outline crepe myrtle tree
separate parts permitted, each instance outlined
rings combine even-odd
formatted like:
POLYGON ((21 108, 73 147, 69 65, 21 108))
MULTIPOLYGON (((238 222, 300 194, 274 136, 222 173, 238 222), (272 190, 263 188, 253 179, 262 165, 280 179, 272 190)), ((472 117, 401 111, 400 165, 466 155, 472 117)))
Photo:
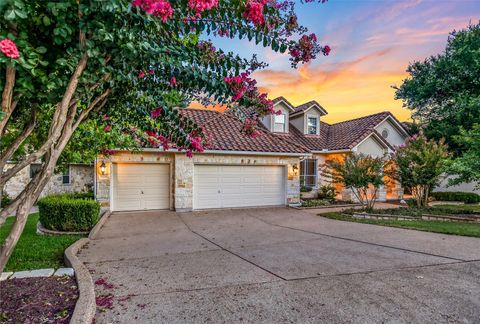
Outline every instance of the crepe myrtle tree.
POLYGON ((417 206, 427 206, 430 193, 433 188, 439 181, 448 163, 450 154, 443 140, 437 141, 433 140, 429 140, 421 133, 407 139, 405 144, 400 145, 392 157, 392 161, 394 161, 394 166, 388 170, 389 176, 399 181, 403 187, 411 190, 414 201, 417 206))
MULTIPOLYGON (((9 214, 16 212, 16 220, 1 249, 0 272, 4 267, 24 227, 28 212, 49 180, 59 162, 85 157, 102 149, 105 154, 111 153, 108 148, 128 147, 133 148, 146 144, 166 149, 170 147, 185 151, 190 157, 193 152, 201 152, 208 143, 201 127, 183 117, 172 107, 185 106, 193 100, 224 105, 233 110, 240 105, 254 108, 258 117, 274 112, 272 102, 259 92, 250 74, 255 70, 266 66, 255 58, 243 59, 231 52, 227 53, 215 48, 211 41, 199 41, 200 36, 211 35, 248 40, 281 53, 289 51, 292 68, 310 61, 320 54, 328 55, 331 47, 319 45, 315 34, 307 34, 307 30, 296 22, 295 1, 253 0, 66 0, 61 1, 29 0, 9 0, 0 2, 0 87, 2 91, 0 130, 1 141, 0 170, 0 188, 20 171, 33 162, 41 162, 41 168, 11 204, 0 211, 0 226, 9 214), (17 161, 13 167, 6 169, 4 164, 11 160, 17 161)), ((244 132, 256 137, 256 117, 246 116, 244 132)))
POLYGON ((373 210, 377 198, 377 194, 380 186, 385 185, 384 168, 388 167, 389 161, 381 157, 374 157, 360 153, 352 153, 347 155, 342 159, 328 160, 323 167, 323 174, 327 177, 331 178, 331 182, 342 184, 345 188, 350 189, 355 196, 365 209, 370 211, 373 210))

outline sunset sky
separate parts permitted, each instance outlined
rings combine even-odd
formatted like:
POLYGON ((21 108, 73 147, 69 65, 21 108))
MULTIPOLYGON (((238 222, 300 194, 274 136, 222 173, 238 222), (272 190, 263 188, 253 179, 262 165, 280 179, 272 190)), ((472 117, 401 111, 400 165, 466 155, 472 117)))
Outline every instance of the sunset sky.
POLYGON ((323 119, 327 122, 336 122, 386 110, 392 111, 401 121, 409 119, 410 114, 408 110, 402 107, 402 102, 394 99, 394 91, 391 86, 400 84, 405 77, 408 63, 443 51, 449 31, 465 28, 470 22, 477 23, 480 19, 480 0, 404 0, 389 1, 373 0, 331 0, 324 4, 311 3, 297 5, 299 21, 317 35, 322 44, 329 44, 332 48, 332 54, 327 57, 321 56, 312 63, 295 70, 290 67, 288 54, 279 54, 244 40, 213 39, 214 43, 225 51, 234 51, 244 57, 249 57, 256 52, 261 60, 269 63, 268 67, 254 75, 262 89, 268 92, 270 98, 282 95, 296 105, 315 99, 330 113, 323 119))

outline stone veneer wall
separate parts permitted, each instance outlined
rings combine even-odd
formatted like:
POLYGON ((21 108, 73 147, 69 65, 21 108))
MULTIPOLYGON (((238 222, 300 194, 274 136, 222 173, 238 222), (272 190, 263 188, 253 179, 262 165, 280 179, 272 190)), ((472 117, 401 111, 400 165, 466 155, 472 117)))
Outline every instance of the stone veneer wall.
MULTIPOLYGON (((63 184, 62 181, 63 177, 62 173, 55 173, 45 187, 40 196, 41 197, 52 194, 79 192, 89 191, 93 189, 94 181, 94 165, 71 164, 70 167, 70 184, 63 184)), ((27 166, 5 184, 4 191, 7 194, 12 198, 14 198, 23 190, 30 180, 30 166, 27 166)), ((6 168, 10 168, 15 164, 7 164, 6 168)))
POLYGON ((100 157, 97 160, 97 186, 96 190, 97 198, 102 204, 102 206, 109 206, 111 190, 110 189, 112 178, 112 163, 170 163, 171 167, 171 209, 178 211, 191 211, 193 207, 193 188, 194 164, 268 165, 282 165, 287 167, 286 177, 287 189, 286 195, 288 204, 297 203, 300 201, 300 188, 298 170, 294 175, 293 168, 293 164, 299 166, 299 157, 263 156, 233 155, 225 154, 195 154, 193 158, 189 158, 183 153, 151 153, 147 152, 135 153, 125 153, 116 154, 107 159, 100 157), (106 163, 108 175, 103 176, 98 174, 98 166, 103 159, 106 163))

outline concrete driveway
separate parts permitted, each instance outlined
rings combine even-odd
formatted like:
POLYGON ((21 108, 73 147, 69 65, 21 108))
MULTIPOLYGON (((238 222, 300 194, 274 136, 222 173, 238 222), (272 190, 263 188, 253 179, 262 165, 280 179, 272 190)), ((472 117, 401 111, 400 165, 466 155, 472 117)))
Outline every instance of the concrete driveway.
POLYGON ((96 286, 96 296, 113 295, 113 308, 97 312, 97 323, 167 323, 296 322, 307 323, 330 322, 340 323, 405 322, 478 322, 480 318, 480 239, 446 235, 331 220, 293 209, 279 208, 264 208, 197 212, 182 214, 171 212, 142 212, 113 214, 95 239, 79 255, 91 271, 94 280, 103 279, 108 283, 96 286))

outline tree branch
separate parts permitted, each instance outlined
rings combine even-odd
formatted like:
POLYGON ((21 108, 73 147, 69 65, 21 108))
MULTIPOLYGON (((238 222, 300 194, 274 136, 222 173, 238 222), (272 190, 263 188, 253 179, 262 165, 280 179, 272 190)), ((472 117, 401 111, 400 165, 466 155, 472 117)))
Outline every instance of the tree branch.
POLYGON ((0 170, 2 170, 7 162, 13 155, 18 149, 25 140, 31 133, 34 129, 36 124, 36 110, 37 109, 33 108, 31 113, 31 117, 29 121, 25 126, 21 134, 19 134, 6 150, 2 154, 0 157, 0 170))
POLYGON ((16 71, 13 66, 7 66, 6 71, 6 79, 4 87, 2 94, 2 103, 1 101, 2 112, 6 114, 3 119, 0 120, 0 134, 3 134, 6 125, 13 111, 14 106, 12 105, 13 91, 15 83, 15 79, 16 71))
MULTIPOLYGON (((107 97, 110 93, 112 89, 107 89, 107 90, 102 93, 102 94, 95 98, 89 106, 81 112, 73 126, 73 129, 76 129, 79 125, 88 115, 96 106, 98 104, 103 101, 105 101, 107 97)), ((105 103, 102 103, 102 108, 104 104, 105 103)))

